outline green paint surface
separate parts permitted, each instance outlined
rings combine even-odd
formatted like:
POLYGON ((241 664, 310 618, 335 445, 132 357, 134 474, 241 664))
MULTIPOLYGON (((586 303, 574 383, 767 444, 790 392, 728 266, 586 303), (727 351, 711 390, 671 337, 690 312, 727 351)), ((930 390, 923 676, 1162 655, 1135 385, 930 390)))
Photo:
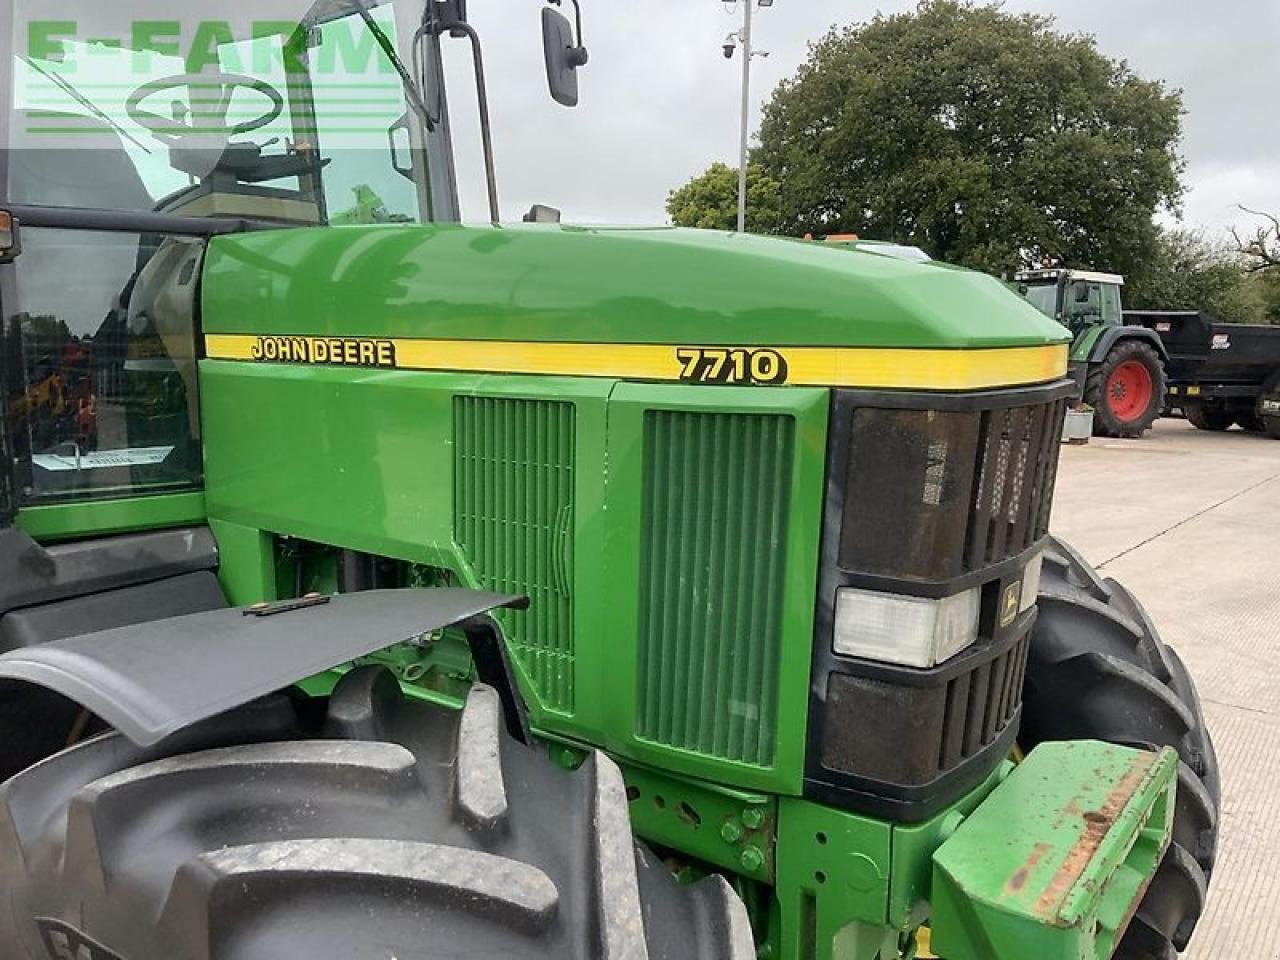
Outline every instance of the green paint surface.
POLYGON ((205 501, 203 493, 182 493, 166 495, 109 500, 90 500, 24 508, 19 514, 18 525, 34 539, 44 542, 95 537, 173 527, 201 524, 205 521, 205 501))
POLYGON ((533 609, 502 614, 515 666, 537 725, 652 767, 740 788, 795 795, 801 791, 829 397, 825 389, 766 390, 617 383, 612 381, 307 368, 204 361, 201 367, 209 510, 217 531, 237 531, 223 546, 224 575, 236 599, 256 599, 253 584, 265 583, 260 539, 239 531, 262 531, 452 571, 462 585, 531 595, 533 609), (698 471, 683 500, 641 510, 653 462, 676 471, 698 471), (681 427, 670 434, 654 434, 655 417, 677 418, 681 427), (674 610, 668 625, 641 627, 643 618, 674 610), (770 449, 767 472, 756 462, 770 449))
POLYGON ((1034 957, 1046 960, 1105 960, 1110 956, 1170 839, 1178 765, 1177 755, 1168 747, 1158 754, 1092 741, 1042 743, 963 823, 934 855, 932 932, 934 951, 950 960, 986 960, 993 957, 1034 957))
POLYGON ((1066 342, 1069 334, 990 276, 943 265, 911 263, 873 254, 763 237, 674 229, 613 229, 531 225, 518 227, 404 226, 321 228, 262 232, 215 238, 210 244, 203 289, 205 333, 576 342, 966 348, 1045 345, 1066 342))

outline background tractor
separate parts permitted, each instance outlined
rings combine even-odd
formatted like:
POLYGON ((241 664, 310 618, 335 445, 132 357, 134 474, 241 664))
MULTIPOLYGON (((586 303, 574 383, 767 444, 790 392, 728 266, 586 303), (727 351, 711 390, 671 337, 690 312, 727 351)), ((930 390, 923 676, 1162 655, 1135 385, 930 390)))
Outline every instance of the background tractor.
POLYGON ((1165 409, 1167 390, 1166 365, 1170 357, 1157 333, 1139 326, 1126 326, 1122 300, 1123 276, 1090 271, 1054 269, 1023 272, 1016 277, 1020 294, 1037 309, 1069 329, 1074 338, 1071 353, 1071 373, 1082 389, 1083 401, 1095 410, 1095 433, 1102 436, 1131 438, 1143 435, 1165 409))
MULTIPOLYGON (((0 275, 5 411, 67 351, 39 336, 85 343, 96 416, 0 430, 0 887, 0 955, 23 958, 230 960, 327 956, 885 960, 915 955, 923 929, 948 960, 1164 958, 1185 945, 1201 912, 1215 852, 1218 770, 1190 677, 1131 595, 1048 535, 1064 409, 1072 394, 1066 333, 988 276, 866 251, 694 231, 562 227, 545 206, 513 226, 461 226, 443 51, 461 44, 475 70, 491 220, 499 208, 480 40, 460 0, 262 0, 252 5, 189 0, 17 0, 6 24, 0 275), (72 429, 92 432, 76 456, 61 451, 72 429)), ((547 5, 541 22, 552 96, 572 105, 585 56, 581 27, 547 5)))

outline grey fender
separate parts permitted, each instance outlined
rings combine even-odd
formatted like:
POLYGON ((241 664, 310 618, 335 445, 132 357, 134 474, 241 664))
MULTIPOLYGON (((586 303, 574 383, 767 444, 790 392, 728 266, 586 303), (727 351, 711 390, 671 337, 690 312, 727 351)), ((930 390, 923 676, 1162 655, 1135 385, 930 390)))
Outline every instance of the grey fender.
POLYGON ((1156 332, 1144 327, 1137 326, 1116 325, 1107 328, 1094 344, 1089 357, 1089 363, 1102 363, 1118 343, 1128 340, 1137 340, 1147 343, 1155 349, 1163 362, 1167 364, 1170 358, 1164 343, 1156 332))
POLYGON ((23 681, 53 690, 88 709, 139 746, 150 746, 190 726, 332 668, 425 634, 459 624, 465 628, 482 681, 500 690, 508 726, 518 738, 527 738, 527 724, 497 624, 486 614, 495 609, 528 605, 522 598, 457 589, 372 591, 284 602, 252 608, 215 610, 77 636, 0 655, 0 679, 23 681))

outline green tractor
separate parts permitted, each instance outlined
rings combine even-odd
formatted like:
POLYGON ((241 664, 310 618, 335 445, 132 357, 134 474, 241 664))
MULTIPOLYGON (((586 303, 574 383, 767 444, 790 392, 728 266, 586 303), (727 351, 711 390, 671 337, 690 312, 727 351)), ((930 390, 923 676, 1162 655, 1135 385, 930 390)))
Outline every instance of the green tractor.
POLYGON ((1079 383, 1084 403, 1095 410, 1095 434, 1108 437, 1132 438, 1141 437, 1164 411, 1168 392, 1166 368, 1170 356, 1157 333, 1140 326, 1125 326, 1122 302, 1123 276, 1082 270, 1052 269, 1022 272, 1016 276, 1019 292, 1036 308, 1069 329, 1074 338, 1071 350, 1071 376, 1079 383))
MULTIPOLYGON (((28 960, 286 960, 297 957, 889 960, 931 952, 949 960, 1167 958, 1186 945, 1203 907, 1217 836, 1218 772, 1191 678, 1131 595, 1048 534, 1064 408, 1072 395, 1066 334, 991 277, 862 251, 711 232, 570 227, 540 206, 521 225, 461 225, 443 53, 461 44, 475 70, 491 217, 498 211, 481 42, 461 0, 265 0, 249 5, 190 0, 16 0, 7 28, 0 262, 3 411, 48 374, 48 358, 76 357, 93 422, 42 424, 38 407, 0 432, 0 955, 28 960)), ((548 78, 556 101, 576 103, 583 30, 552 6, 541 9, 548 78)))

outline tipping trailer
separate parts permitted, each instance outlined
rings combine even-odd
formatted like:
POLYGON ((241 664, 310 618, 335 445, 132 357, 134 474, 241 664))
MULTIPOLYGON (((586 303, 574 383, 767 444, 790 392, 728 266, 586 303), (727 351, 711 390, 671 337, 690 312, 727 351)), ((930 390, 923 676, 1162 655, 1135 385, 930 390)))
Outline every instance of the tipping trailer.
POLYGON ((1271 326, 1219 323, 1202 311, 1125 311, 1125 323, 1154 331, 1164 344, 1168 354, 1169 407, 1181 408, 1189 421, 1200 430, 1224 431, 1235 424, 1248 431, 1265 433, 1280 440, 1280 326, 1271 326))

